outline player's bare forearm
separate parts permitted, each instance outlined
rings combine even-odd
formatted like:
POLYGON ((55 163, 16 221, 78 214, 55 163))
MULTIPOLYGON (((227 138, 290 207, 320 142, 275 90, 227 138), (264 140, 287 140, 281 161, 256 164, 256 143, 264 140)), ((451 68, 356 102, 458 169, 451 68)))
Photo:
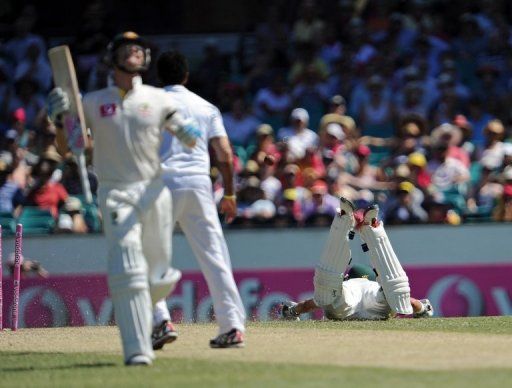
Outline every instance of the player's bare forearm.
POLYGON ((218 168, 223 180, 224 192, 226 196, 231 196, 235 194, 234 189, 234 182, 233 155, 229 141, 227 137, 217 137, 212 139, 211 140, 211 144, 214 150, 217 162, 217 168, 218 168))
POLYGON ((67 141, 67 137, 64 128, 60 125, 60 121, 55 123, 56 129, 56 147, 58 152, 62 157, 66 156, 69 151, 69 147, 67 141))

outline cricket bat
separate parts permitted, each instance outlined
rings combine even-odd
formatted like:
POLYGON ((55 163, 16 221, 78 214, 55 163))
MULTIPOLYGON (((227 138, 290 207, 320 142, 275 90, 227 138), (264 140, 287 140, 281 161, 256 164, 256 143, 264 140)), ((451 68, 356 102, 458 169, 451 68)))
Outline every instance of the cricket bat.
POLYGON ((79 168, 83 192, 87 203, 92 203, 92 196, 86 167, 84 151, 89 142, 85 120, 84 112, 81 100, 75 69, 70 51, 68 45, 63 45, 49 49, 48 54, 52 70, 55 86, 60 88, 67 93, 70 103, 70 110, 66 113, 62 119, 65 139, 73 154, 76 156, 79 168))

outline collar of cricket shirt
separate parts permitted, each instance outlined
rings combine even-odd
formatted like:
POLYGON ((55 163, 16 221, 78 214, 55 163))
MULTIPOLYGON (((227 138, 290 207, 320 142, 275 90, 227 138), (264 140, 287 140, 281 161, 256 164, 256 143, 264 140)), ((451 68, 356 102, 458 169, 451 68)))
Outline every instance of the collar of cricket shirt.
MULTIPOLYGON (((110 74, 107 79, 107 83, 109 87, 114 88, 117 90, 122 100, 123 99, 124 99, 127 93, 127 92, 115 85, 113 78, 110 74)), ((132 77, 132 83, 133 89, 137 89, 141 85, 143 84, 142 79, 143 78, 139 75, 132 77)))

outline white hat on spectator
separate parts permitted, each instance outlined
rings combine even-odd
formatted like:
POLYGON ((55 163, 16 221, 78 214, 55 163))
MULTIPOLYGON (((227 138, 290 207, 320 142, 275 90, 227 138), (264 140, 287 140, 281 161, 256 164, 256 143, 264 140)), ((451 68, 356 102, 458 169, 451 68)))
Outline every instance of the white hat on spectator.
POLYGON ((339 140, 343 140, 346 136, 340 124, 334 123, 328 123, 326 127, 326 132, 334 137, 339 140))
POLYGON ((80 212, 82 208, 82 204, 80 199, 79 198, 70 196, 71 197, 68 197, 64 204, 64 210, 67 212, 80 212))
POLYGON ((505 156, 512 156, 512 143, 505 143, 504 142, 503 149, 505 156))
POLYGON ((503 172, 503 180, 508 181, 512 181, 512 165, 510 165, 506 167, 503 172))
POLYGON ((309 122, 309 115, 307 111, 305 109, 301 108, 295 108, 291 113, 290 117, 292 121, 293 120, 299 120, 306 124, 310 123, 309 122))

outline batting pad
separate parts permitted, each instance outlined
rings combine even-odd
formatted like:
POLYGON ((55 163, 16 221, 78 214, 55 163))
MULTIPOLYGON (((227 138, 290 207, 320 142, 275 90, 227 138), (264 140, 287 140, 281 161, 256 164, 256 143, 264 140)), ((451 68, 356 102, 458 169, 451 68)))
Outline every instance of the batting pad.
POLYGON ((376 228, 369 225, 365 225, 361 227, 360 232, 362 238, 368 247, 371 261, 377 272, 377 279, 383 290, 387 301, 390 306, 396 313, 403 314, 412 314, 413 310, 410 301, 410 290, 408 278, 399 261, 392 247, 388 237, 384 229, 382 221, 376 228))
POLYGON ((142 273, 131 272, 123 275, 118 275, 109 277, 109 285, 115 312, 116 322, 120 331, 125 361, 137 354, 145 355, 153 359, 154 355, 151 342, 152 320, 152 306, 148 286, 146 274, 142 273))
POLYGON ((331 305, 337 297, 341 296, 343 279, 343 273, 338 273, 332 272, 323 268, 319 265, 315 266, 314 285, 314 300, 317 305, 322 307, 331 305))
POLYGON ((152 308, 147 271, 147 265, 138 244, 126 238, 123 242, 112 247, 110 251, 108 266, 108 281, 116 318, 116 322, 120 331, 125 361, 138 354, 154 358, 151 340, 152 324, 152 308))
POLYGON ((319 266, 328 271, 341 274, 345 271, 351 258, 351 253, 348 234, 354 225, 354 220, 352 216, 346 215, 341 215, 338 213, 334 218, 331 225, 327 243, 320 259, 319 266))
POLYGON ((169 268, 162 278, 154 280, 150 280, 149 284, 151 297, 153 304, 155 304, 160 300, 167 297, 175 288, 182 276, 181 271, 173 268, 169 268))

